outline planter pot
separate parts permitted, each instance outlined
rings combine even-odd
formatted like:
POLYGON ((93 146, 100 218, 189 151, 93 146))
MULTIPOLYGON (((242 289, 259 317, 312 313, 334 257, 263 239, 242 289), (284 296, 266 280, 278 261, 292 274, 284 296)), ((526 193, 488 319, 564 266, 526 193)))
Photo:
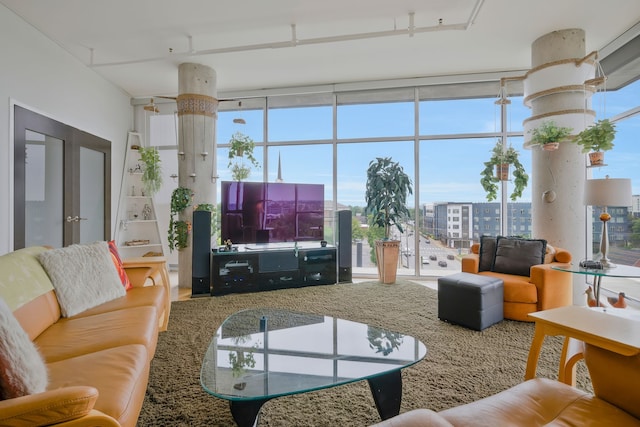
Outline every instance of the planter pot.
POLYGON ((553 142, 544 144, 543 145, 542 147, 544 151, 554 151, 558 149, 559 147, 559 142, 553 142))
POLYGON ((496 176, 499 180, 503 181, 507 181, 509 178, 509 164, 498 164, 500 165, 496 165, 496 176))
POLYGON ((396 240, 379 240, 375 242, 376 244, 376 255, 379 280, 385 284, 391 284, 395 283, 399 256, 400 241, 396 240))
POLYGON ((593 152, 589 153, 589 158, 591 167, 592 166, 603 165, 604 163, 604 152, 600 151, 601 152, 593 152))

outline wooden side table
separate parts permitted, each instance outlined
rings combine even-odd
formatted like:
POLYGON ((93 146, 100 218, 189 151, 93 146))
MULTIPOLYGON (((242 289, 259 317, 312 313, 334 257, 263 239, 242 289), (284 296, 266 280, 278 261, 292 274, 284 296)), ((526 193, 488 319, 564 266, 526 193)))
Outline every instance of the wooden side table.
POLYGON ((626 356, 632 356, 640 353, 640 313, 636 316, 624 316, 611 313, 611 309, 606 313, 600 308, 591 308, 576 306, 567 306, 528 314, 535 320, 535 331, 528 358, 525 376, 525 380, 535 378, 539 356, 545 336, 565 336, 558 374, 558 380, 575 387, 575 365, 583 356, 584 342, 626 356))
POLYGON ((159 329, 166 332, 167 328, 171 306, 171 297, 170 280, 168 272, 166 258, 163 256, 156 256, 154 257, 135 257, 123 259, 123 266, 126 268, 148 268, 147 277, 153 281, 154 285, 164 287, 166 296, 165 307, 165 313, 162 324, 159 329))

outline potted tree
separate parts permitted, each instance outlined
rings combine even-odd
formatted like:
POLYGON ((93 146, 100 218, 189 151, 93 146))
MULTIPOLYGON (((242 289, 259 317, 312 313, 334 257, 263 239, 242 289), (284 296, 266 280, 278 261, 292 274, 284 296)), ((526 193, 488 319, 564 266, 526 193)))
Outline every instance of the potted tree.
POLYGON ((571 135, 572 128, 559 126, 552 120, 543 121, 540 126, 531 130, 530 133, 532 134, 531 143, 539 145, 546 151, 553 151, 558 149, 559 143, 571 135))
POLYGON ((604 165, 604 152, 612 149, 614 145, 613 142, 616 132, 615 125, 607 119, 598 120, 598 121, 591 126, 585 129, 578 134, 575 140, 577 144, 582 146, 582 153, 589 153, 590 164, 593 166, 604 165))
POLYGON ((488 162, 484 162, 485 167, 481 173, 481 178, 480 182, 487 194, 487 200, 491 201, 497 198, 498 182, 508 180, 510 166, 513 166, 514 188, 510 196, 511 200, 515 201, 519 197, 521 196, 528 183, 528 174, 526 174, 524 167, 519 160, 519 152, 510 146, 504 150, 502 140, 498 140, 492 151, 492 155, 488 162))
POLYGON ((228 165, 231 169, 233 180, 237 181, 241 181, 247 178, 250 174, 251 168, 244 161, 245 158, 253 166, 257 167, 260 165, 253 155, 253 151, 255 147, 254 141, 248 136, 240 132, 235 132, 229 141, 230 146, 228 155, 229 161, 228 165))
POLYGON ((366 193, 365 198, 367 205, 367 210, 371 215, 371 226, 384 228, 384 240, 376 240, 376 258, 380 282, 387 284, 395 284, 400 243, 398 240, 391 240, 391 229, 394 225, 400 233, 404 232, 402 221, 407 219, 410 215, 407 205, 407 198, 412 192, 412 182, 398 162, 394 162, 390 157, 379 157, 370 162, 367 171, 366 193))

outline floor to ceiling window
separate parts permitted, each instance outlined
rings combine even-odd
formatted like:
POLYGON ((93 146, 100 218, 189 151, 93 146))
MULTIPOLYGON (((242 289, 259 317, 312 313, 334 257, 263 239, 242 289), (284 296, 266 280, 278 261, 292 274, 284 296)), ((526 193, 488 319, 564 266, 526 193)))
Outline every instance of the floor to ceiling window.
MULTIPOLYGON (((216 126, 218 182, 232 179, 228 167, 228 141, 233 133, 240 132, 251 137, 256 143, 255 155, 260 161, 260 167, 253 169, 248 181, 277 181, 324 184, 325 190, 325 237, 331 242, 335 210, 350 209, 353 213, 354 229, 364 232, 353 237, 353 274, 376 274, 365 236, 367 227, 364 197, 367 165, 377 157, 391 157, 402 165, 413 181, 415 193, 408 202, 413 216, 407 219, 408 231, 401 236, 402 248, 400 275, 436 276, 459 271, 459 257, 483 234, 532 236, 530 184, 516 201, 508 200, 507 210, 502 212, 500 198, 489 203, 479 181, 483 162, 489 158, 491 149, 502 133, 499 106, 495 104, 499 87, 498 81, 492 82, 332 93, 332 92, 239 99, 221 101, 216 126)), ((634 194, 640 194, 640 173, 636 168, 640 154, 635 145, 640 126, 640 83, 636 82, 617 91, 606 93, 606 116, 616 121, 618 130, 615 149, 607 154, 607 167, 590 169, 592 177, 630 177, 633 181, 634 194)), ((507 142, 518 150, 527 173, 531 173, 531 150, 522 148, 523 136, 522 121, 531 114, 519 94, 509 95, 506 124, 507 142)), ((620 238, 615 248, 630 252, 629 263, 634 264, 640 257, 634 248, 640 245, 640 197, 634 197, 634 208, 626 207, 625 222, 616 225, 614 231, 620 238)), ((162 143, 168 163, 177 154, 176 135, 171 142, 162 143)), ((602 114, 600 94, 593 99, 594 107, 602 114)), ((178 168, 165 167, 169 185, 173 182, 170 171, 178 168)), ((511 194, 513 182, 504 183, 506 195, 511 194)), ((164 136, 176 131, 164 130, 164 136)))

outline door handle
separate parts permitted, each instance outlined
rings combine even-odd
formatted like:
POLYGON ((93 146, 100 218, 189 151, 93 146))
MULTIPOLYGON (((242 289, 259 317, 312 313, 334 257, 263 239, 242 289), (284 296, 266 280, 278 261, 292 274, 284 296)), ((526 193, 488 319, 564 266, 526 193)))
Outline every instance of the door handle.
POLYGON ((76 216, 73 217, 69 216, 66 218, 66 222, 77 222, 81 220, 87 220, 87 218, 82 218, 76 215, 76 216))

